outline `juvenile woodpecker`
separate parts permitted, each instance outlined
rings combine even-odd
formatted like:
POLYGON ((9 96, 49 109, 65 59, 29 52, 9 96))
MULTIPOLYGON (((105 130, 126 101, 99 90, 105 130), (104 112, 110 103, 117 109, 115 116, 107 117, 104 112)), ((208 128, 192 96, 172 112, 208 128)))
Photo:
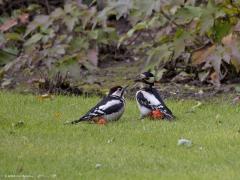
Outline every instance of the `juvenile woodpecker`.
POLYGON ((141 88, 136 93, 136 100, 141 114, 141 118, 148 117, 152 118, 153 119, 166 119, 170 120, 175 118, 171 111, 165 104, 162 99, 158 91, 158 90, 153 87, 154 86, 155 78, 153 74, 149 72, 143 72, 145 73, 141 73, 135 81, 136 82, 141 82, 141 88))
POLYGON ((76 124, 83 121, 88 121, 93 122, 99 124, 105 124, 110 121, 115 121, 119 119, 122 115, 124 111, 125 107, 124 93, 127 87, 116 86, 116 87, 111 88, 107 96, 102 99, 98 104, 91 109, 83 116, 79 119, 71 122, 71 124, 76 124))

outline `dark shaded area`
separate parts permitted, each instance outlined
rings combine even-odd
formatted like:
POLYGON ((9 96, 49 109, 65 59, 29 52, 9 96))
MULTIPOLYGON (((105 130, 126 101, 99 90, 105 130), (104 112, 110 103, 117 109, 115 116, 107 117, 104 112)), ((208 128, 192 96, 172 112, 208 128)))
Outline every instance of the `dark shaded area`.
POLYGON ((11 14, 14 10, 22 8, 27 7, 32 4, 36 4, 41 6, 45 12, 47 14, 48 14, 52 11, 53 11, 55 7, 62 7, 65 1, 63 0, 3 0, 3 2, 4 3, 0 4, 0 15, 7 14, 10 16, 11 16, 11 14))
POLYGON ((40 94, 47 93, 51 94, 64 95, 82 95, 83 93, 83 91, 79 88, 77 86, 73 86, 71 83, 69 78, 67 74, 63 76, 59 72, 51 79, 47 76, 43 77, 40 79, 35 81, 34 83, 37 83, 37 86, 40 94))

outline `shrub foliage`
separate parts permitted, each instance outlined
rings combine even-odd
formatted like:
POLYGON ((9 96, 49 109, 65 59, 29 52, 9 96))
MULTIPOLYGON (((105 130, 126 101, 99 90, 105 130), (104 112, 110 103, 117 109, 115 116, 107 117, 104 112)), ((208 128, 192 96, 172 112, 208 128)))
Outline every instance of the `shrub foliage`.
MULTIPOLYGON (((240 24, 240 1, 222 0, 199 1, 191 0, 151 0, 147 1, 127 0, 109 0, 107 1, 94 1, 90 2, 86 5, 81 1, 69 1, 64 4, 55 5, 53 9, 50 2, 51 12, 43 11, 43 7, 36 3, 31 3, 24 7, 20 6, 11 11, 11 16, 4 14, 0 19, 2 23, 0 27, 1 32, 0 37, 0 65, 5 67, 0 71, 3 78, 9 71, 25 70, 27 76, 31 75, 37 68, 49 72, 64 71, 69 71, 77 77, 80 68, 85 68, 91 71, 98 67, 103 47, 120 48, 126 48, 136 57, 144 62, 146 70, 150 68, 156 73, 158 80, 163 80, 181 82, 185 82, 189 80, 196 80, 213 84, 219 86, 221 82, 235 78, 239 75, 240 67, 240 42, 239 38, 240 24), (124 28, 119 28, 121 24, 124 28)), ((12 2, 0 2, 2 6, 12 2)))

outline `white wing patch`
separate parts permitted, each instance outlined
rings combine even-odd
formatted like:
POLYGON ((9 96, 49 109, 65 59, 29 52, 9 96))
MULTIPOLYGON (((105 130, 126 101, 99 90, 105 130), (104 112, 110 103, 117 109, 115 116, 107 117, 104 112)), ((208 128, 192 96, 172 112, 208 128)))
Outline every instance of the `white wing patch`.
POLYGON ((103 111, 107 109, 112 106, 117 105, 115 104, 119 104, 122 102, 118 100, 110 100, 112 101, 108 101, 106 104, 99 106, 98 110, 101 111, 103 111))
POLYGON ((119 112, 117 112, 110 114, 106 114, 105 110, 106 110, 112 106, 114 106, 118 104, 121 104, 121 101, 119 100, 113 100, 109 101, 105 104, 100 106, 96 109, 95 110, 94 112, 89 115, 94 116, 96 116, 103 115, 105 119, 109 120, 107 121, 118 120, 120 118, 123 113, 124 109, 124 107, 119 110, 119 112))
POLYGON ((145 91, 141 91, 144 97, 149 101, 150 105, 157 106, 161 105, 161 103, 154 95, 149 93, 145 91))

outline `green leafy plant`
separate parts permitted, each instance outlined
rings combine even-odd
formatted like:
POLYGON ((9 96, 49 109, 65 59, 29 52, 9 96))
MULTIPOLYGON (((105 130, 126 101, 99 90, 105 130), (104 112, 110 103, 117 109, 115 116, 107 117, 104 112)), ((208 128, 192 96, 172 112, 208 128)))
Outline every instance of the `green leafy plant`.
MULTIPOLYGON (((53 11, 50 15, 42 15, 35 17, 34 21, 29 24, 25 33, 25 37, 31 35, 29 39, 25 42, 26 49, 30 48, 33 49, 33 46, 37 46, 41 43, 45 51, 48 51, 47 56, 51 55, 59 60, 57 63, 60 64, 69 60, 76 59, 76 61, 83 61, 83 62, 91 56, 89 53, 93 53, 93 49, 97 53, 97 46, 102 43, 107 43, 111 41, 115 40, 116 37, 114 29, 108 28, 101 29, 96 27, 99 22, 96 22, 94 18, 96 16, 97 12, 95 7, 89 8, 83 5, 79 6, 74 3, 64 4, 64 8, 58 8, 53 11)), ((98 61, 95 59, 88 59, 93 65, 97 65, 97 63, 92 61, 98 61)))
MULTIPOLYGON (((165 2, 160 0, 157 9, 153 1, 151 7, 155 7, 146 13, 143 20, 138 20, 126 34, 123 34, 119 41, 119 46, 124 43, 133 42, 132 39, 143 39, 147 32, 147 40, 145 39, 136 45, 134 42, 132 47, 137 53, 146 55, 142 57, 146 60, 146 68, 154 68, 161 72, 163 69, 166 74, 170 71, 174 71, 173 76, 172 78, 183 71, 189 73, 193 73, 200 81, 207 81, 216 85, 219 85, 221 81, 230 75, 234 71, 230 71, 225 64, 233 66, 235 70, 235 74, 239 73, 240 57, 238 52, 239 44, 238 46, 239 18, 240 14, 238 8, 240 4, 238 2, 224 1, 220 1, 216 2, 212 0, 206 4, 204 3, 198 6, 190 2, 180 4, 176 4, 176 1, 165 2), (205 56, 197 56, 199 52, 204 54, 204 50, 208 52, 205 56), (203 72, 208 75, 204 78, 199 78, 202 76, 203 72), (229 40, 227 42, 223 42, 224 38, 229 40), (210 50, 209 52, 209 47, 215 47, 210 50), (189 69, 194 69, 194 71, 189 71, 189 69)), ((134 11, 129 10, 130 16, 134 11)))
MULTIPOLYGON (((145 62, 145 69, 151 68, 156 74, 158 80, 175 81, 197 80, 204 83, 211 83, 218 86, 224 81, 235 77, 239 75, 240 67, 239 39, 240 23, 240 5, 239 1, 221 0, 200 1, 158 0, 142 1, 132 0, 108 0, 103 3, 105 7, 97 9, 97 4, 101 1, 96 1, 88 2, 88 5, 73 1, 60 7, 55 8, 51 13, 45 14, 41 11, 36 11, 36 7, 32 8, 28 7, 27 13, 34 12, 29 9, 35 9, 33 18, 23 25, 19 24, 12 26, 13 24, 3 27, 3 29, 8 29, 0 35, 1 42, 0 46, 6 48, 2 53, 1 65, 9 64, 2 70, 11 72, 15 67, 24 69, 24 74, 28 76, 35 74, 40 69, 54 74, 59 71, 64 72, 70 71, 74 77, 78 77, 80 68, 84 68, 94 72, 98 66, 100 59, 106 59, 105 57, 101 57, 100 52, 111 53, 111 50, 117 51, 127 47, 128 51, 132 51, 128 55, 128 59, 133 55, 145 62), (124 28, 117 26, 124 22, 124 28), (109 47, 105 51, 103 47, 109 47)), ((13 16, 18 17, 20 11, 13 16)), ((4 21, 3 17, 0 21, 4 21)))
POLYGON ((78 4, 75 2, 70 2, 61 7, 57 8, 48 15, 42 14, 36 15, 31 22, 29 22, 23 33, 19 34, 15 33, 13 28, 4 33, 2 37, 11 37, 11 41, 16 42, 17 41, 21 41, 22 47, 22 54, 7 68, 2 69, 8 71, 16 67, 26 69, 26 64, 24 59, 27 59, 28 63, 27 69, 25 72, 27 76, 37 73, 37 70, 46 71, 52 74, 60 71, 64 73, 69 71, 72 77, 78 78, 80 68, 84 67, 91 71, 97 69, 99 58, 99 46, 104 45, 102 44, 108 45, 117 41, 118 37, 114 28, 109 27, 101 28, 106 22, 95 18, 98 14, 95 6, 91 7, 82 4, 78 4), (9 33, 10 31, 14 32, 9 33))

